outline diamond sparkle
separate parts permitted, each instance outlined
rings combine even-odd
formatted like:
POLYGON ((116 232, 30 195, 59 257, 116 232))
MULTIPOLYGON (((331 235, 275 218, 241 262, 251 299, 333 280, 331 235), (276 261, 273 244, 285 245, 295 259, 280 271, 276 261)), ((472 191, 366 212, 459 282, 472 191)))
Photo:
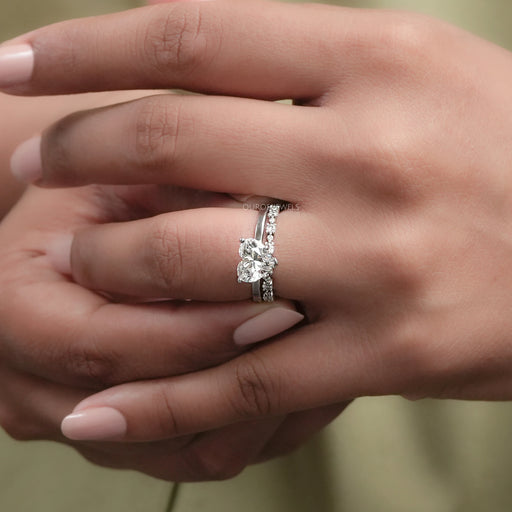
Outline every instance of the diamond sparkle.
POLYGON ((252 283, 268 277, 272 275, 273 270, 277 263, 277 259, 273 257, 267 246, 258 240, 253 238, 241 239, 239 254, 242 260, 237 267, 237 272, 238 282, 252 283))

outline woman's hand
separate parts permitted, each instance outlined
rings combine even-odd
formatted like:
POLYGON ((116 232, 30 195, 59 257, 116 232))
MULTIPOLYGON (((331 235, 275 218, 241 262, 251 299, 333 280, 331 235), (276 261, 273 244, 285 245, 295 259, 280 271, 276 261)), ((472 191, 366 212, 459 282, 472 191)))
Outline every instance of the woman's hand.
MULTIPOLYGON (((44 186, 102 183, 163 183, 235 194, 254 194, 284 199, 299 208, 279 215, 276 242, 275 290, 280 297, 301 301, 310 323, 219 366, 181 376, 116 386, 82 402, 64 424, 65 435, 76 439, 157 440, 334 403, 364 395, 393 394, 480 399, 511 399, 512 323, 512 231, 511 184, 512 154, 512 56, 502 49, 440 22, 411 14, 344 9, 324 6, 221 1, 158 5, 98 19, 71 21, 26 36, 26 70, 8 83, 10 93, 35 94, 136 87, 181 87, 212 96, 161 96, 68 118, 44 134, 16 157, 15 171, 44 186), (115 412, 125 418, 103 438, 87 422, 115 412), (295 105, 269 103, 277 98, 293 98, 295 105)), ((219 300, 250 298, 250 287, 236 283, 238 237, 251 235, 257 217, 254 211, 219 208, 174 212, 154 218, 87 229, 76 234, 71 253, 72 273, 78 284, 116 294, 219 300)))
POLYGON ((78 110, 88 109, 114 103, 128 101, 145 95, 144 91, 123 91, 121 92, 112 92, 39 97, 16 97, 0 93, 0 216, 0 220, 5 216, 21 196, 24 189, 23 184, 14 178, 10 172, 9 160, 14 150, 20 143, 62 117, 78 110))
MULTIPOLYGON (((247 343, 271 336, 291 326, 302 318, 285 300, 270 305, 245 302, 208 304, 176 301, 139 304, 113 303, 105 297, 82 288, 59 270, 66 266, 60 256, 74 231, 99 223, 121 221, 185 207, 212 206, 235 207, 238 203, 222 195, 162 187, 98 187, 53 191, 31 189, 0 225, 0 414, 0 425, 16 439, 49 439, 71 444, 89 459, 103 465, 136 469, 169 480, 200 480, 233 476, 248 464, 286 452, 303 442, 342 411, 344 404, 299 414, 260 420, 172 440, 134 445, 70 442, 60 432, 61 421, 78 402, 94 391, 116 383, 180 374, 215 365, 232 358, 247 349, 247 343)), ((98 432, 107 433, 102 424, 97 424, 98 432)), ((110 415, 111 421, 124 421, 118 417, 110 415)))

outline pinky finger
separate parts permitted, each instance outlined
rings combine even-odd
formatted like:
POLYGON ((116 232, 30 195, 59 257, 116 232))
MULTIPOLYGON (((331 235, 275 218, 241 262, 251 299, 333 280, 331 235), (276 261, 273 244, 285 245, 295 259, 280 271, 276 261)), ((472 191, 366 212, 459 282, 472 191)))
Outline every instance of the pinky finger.
POLYGON ((247 466, 253 462, 256 454, 260 452, 282 423, 282 417, 236 424, 200 434, 149 443, 130 443, 126 444, 112 443, 79 443, 75 448, 89 461, 99 465, 119 469, 134 469, 158 478, 174 482, 189 482, 223 480, 236 476, 247 466))

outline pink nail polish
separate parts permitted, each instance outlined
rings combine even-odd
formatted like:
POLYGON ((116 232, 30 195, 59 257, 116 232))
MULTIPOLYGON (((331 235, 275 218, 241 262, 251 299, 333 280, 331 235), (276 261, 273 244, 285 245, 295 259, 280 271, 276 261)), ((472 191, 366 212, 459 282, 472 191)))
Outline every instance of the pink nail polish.
POLYGON ((7 88, 13 86, 20 85, 29 81, 32 75, 34 67, 34 55, 32 47, 28 44, 14 44, 0 48, 0 88, 7 88))
POLYGON ((275 307, 269 309, 258 315, 248 320, 236 329, 233 336, 234 342, 238 345, 246 345, 258 342, 272 337, 285 331, 298 323, 304 319, 304 315, 292 309, 280 307, 275 307))
POLYGON ((125 418, 118 410, 108 407, 99 407, 86 409, 71 414, 65 417, 61 425, 61 432, 68 438, 74 440, 112 440, 121 438, 126 434, 127 428, 127 423, 125 418))
POLYGON ((14 176, 21 181, 29 183, 33 183, 42 177, 41 143, 41 136, 37 136, 27 140, 18 146, 11 157, 11 171, 14 176))

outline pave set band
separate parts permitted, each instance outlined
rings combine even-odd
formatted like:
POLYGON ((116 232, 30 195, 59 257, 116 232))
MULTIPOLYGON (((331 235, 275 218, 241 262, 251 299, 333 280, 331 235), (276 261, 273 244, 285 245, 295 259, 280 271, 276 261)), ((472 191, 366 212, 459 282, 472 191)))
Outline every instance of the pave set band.
POLYGON ((271 302, 274 300, 273 279, 273 272, 278 263, 277 259, 273 256, 274 250, 274 239, 276 231, 276 220, 281 208, 281 204, 270 204, 261 210, 256 225, 254 238, 240 238, 240 242, 239 253, 241 260, 237 267, 237 278, 239 283, 252 283, 252 297, 255 302, 271 302))

